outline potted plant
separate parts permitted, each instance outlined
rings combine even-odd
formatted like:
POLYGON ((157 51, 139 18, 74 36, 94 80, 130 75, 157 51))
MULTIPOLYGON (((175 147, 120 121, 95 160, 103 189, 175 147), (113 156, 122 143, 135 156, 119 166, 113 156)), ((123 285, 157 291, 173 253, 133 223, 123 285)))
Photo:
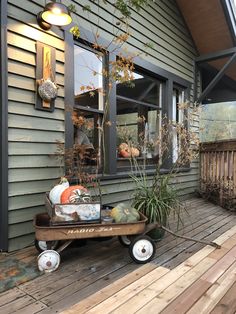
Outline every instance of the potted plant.
MULTIPOLYGON (((140 212, 144 214, 148 219, 148 223, 157 223, 163 226, 168 226, 169 217, 172 213, 177 219, 177 225, 182 222, 181 215, 185 208, 184 204, 179 200, 178 194, 175 188, 170 185, 170 181, 172 174, 165 174, 161 175, 158 168, 155 174, 150 180, 145 172, 140 173, 135 175, 131 175, 131 176, 135 183, 136 188, 133 197, 134 197, 132 205, 140 212)), ((163 238, 165 231, 160 227, 152 230, 147 234, 153 238, 153 239, 157 241, 163 238)))
MULTIPOLYGON (((174 179, 180 168, 185 167, 190 164, 192 160, 196 159, 198 152, 198 139, 195 133, 188 127, 190 118, 190 113, 183 122, 179 123, 163 119, 161 133, 161 138, 156 139, 158 143, 162 143, 160 147, 154 174, 150 174, 146 169, 146 163, 145 154, 142 166, 138 162, 134 157, 130 159, 131 165, 133 170, 131 176, 135 184, 135 191, 133 195, 133 201, 132 205, 139 211, 145 215, 148 219, 148 223, 157 223, 163 226, 168 226, 170 215, 175 216, 177 223, 177 229, 182 221, 182 214, 187 211, 184 204, 180 199, 177 190, 173 184, 174 179), (173 161, 173 152, 175 149, 175 160, 169 170, 164 173, 161 170, 162 165, 165 163, 165 159, 170 160, 171 156, 173 161), (176 147, 173 147, 173 138, 176 137, 176 147)), ((156 240, 161 239, 164 235, 164 230, 160 228, 157 228, 149 234, 156 240)), ((178 109, 187 110, 188 108, 188 104, 181 104, 178 109)), ((149 147, 149 142, 144 142, 145 147, 149 147)))

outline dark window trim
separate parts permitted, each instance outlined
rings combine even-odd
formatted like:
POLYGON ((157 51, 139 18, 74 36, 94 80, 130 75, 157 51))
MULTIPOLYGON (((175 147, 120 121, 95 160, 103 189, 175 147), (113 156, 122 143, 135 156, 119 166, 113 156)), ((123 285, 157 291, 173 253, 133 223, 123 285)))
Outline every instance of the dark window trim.
POLYGON ((93 109, 95 108, 86 107, 78 105, 75 104, 74 107, 76 109, 83 111, 91 112, 100 114, 102 115, 104 113, 103 110, 93 109))
MULTIPOLYGON (((117 172, 116 149, 117 151, 116 142, 116 90, 116 86, 115 82, 114 82, 107 96, 108 98, 109 99, 104 100, 109 102, 110 106, 108 106, 106 115, 105 119, 104 142, 106 145, 105 153, 104 172, 107 174, 116 174, 117 172), (106 161, 109 160, 109 162, 106 161), (110 123, 105 123, 108 122, 110 123)), ((110 64, 116 60, 116 55, 111 53, 106 54, 107 67, 110 74, 110 72, 109 68, 112 66, 110 64)), ((106 91, 110 88, 106 85, 104 86, 106 91)), ((106 80, 106 84, 108 84, 108 80, 106 80)))
MULTIPOLYGON (((168 116, 172 116, 172 95, 173 85, 176 84, 186 90, 188 96, 190 92, 191 82, 181 77, 147 61, 142 59, 141 57, 135 57, 135 68, 142 71, 153 77, 162 81, 163 83, 163 94, 161 107, 164 114, 168 114, 168 116), (166 110, 163 110, 165 106, 166 110)), ((107 120, 111 122, 111 126, 105 128, 105 142, 108 148, 105 153, 105 163, 107 159, 110 162, 105 164, 105 175, 112 176, 118 176, 116 154, 116 144, 114 140, 116 132, 116 87, 113 83, 113 87, 109 94, 109 101, 111 105, 107 114, 107 120)), ((72 72, 74 59, 74 52, 73 48, 75 43, 76 44, 88 46, 86 47, 94 50, 91 43, 94 41, 94 36, 92 32, 80 26, 80 38, 74 39, 71 33, 70 34, 67 27, 65 39, 74 44, 70 44, 66 44, 65 78, 66 82, 70 85, 67 92, 67 85, 65 88, 65 100, 67 104, 67 94, 71 104, 73 104, 75 100, 72 100, 74 94, 73 89, 74 83, 72 78, 73 78, 72 72), (70 48, 70 52, 66 50, 70 48), (66 79, 70 77, 70 81, 66 79), (69 57, 69 62, 66 61, 69 57), (69 65, 72 68, 68 68, 69 65)), ((109 61, 114 61, 118 57, 118 53, 122 51, 117 48, 116 53, 113 52, 115 48, 114 45, 109 45, 107 53, 105 57, 107 66, 109 66, 109 61)), ((110 43, 103 38, 99 37, 99 42, 101 46, 106 46, 110 43)), ((172 156, 170 156, 169 160, 163 167, 169 170, 171 166, 172 156)), ((69 137, 73 142, 73 131, 70 135, 66 134, 66 147, 73 147, 68 145, 67 141, 69 137)), ((66 133, 70 129, 66 127, 66 133)), ((70 121, 66 119, 66 123, 70 121)), ((72 124, 71 117, 70 122, 72 124)))
POLYGON ((153 104, 137 100, 135 100, 135 99, 122 96, 117 95, 117 99, 124 100, 128 102, 140 105, 147 107, 153 108, 157 110, 161 110, 162 108, 153 104))
POLYGON ((74 40, 72 34, 68 31, 70 30, 66 30, 65 33, 65 83, 66 81, 65 88, 65 142, 65 148, 68 149, 72 147, 73 147, 74 141, 74 130, 71 113, 74 107, 74 40))
MULTIPOLYGON (((98 177, 100 180, 107 181, 115 179, 124 179, 131 178, 130 174, 132 174, 127 170, 130 170, 131 169, 127 167, 127 169, 123 168, 121 169, 124 171, 116 172, 118 173, 113 175, 111 174, 98 175, 98 177)), ((155 168, 151 167, 153 168, 150 168, 146 169, 146 172, 147 176, 153 176, 156 172, 155 168)), ((175 173, 189 172, 189 167, 182 167, 175 170, 177 171, 175 173)), ((160 169, 160 175, 167 174, 171 171, 168 169, 162 168, 164 169, 160 169)), ((137 173, 137 177, 139 174, 140 173, 137 173)))
POLYGON ((7 63, 8 58, 7 51, 7 0, 1 0, 0 22, 1 26, 0 40, 1 44, 0 53, 0 72, 1 104, 1 158, 1 173, 0 196, 0 251, 8 251, 8 108, 8 96, 7 92, 8 88, 7 63))

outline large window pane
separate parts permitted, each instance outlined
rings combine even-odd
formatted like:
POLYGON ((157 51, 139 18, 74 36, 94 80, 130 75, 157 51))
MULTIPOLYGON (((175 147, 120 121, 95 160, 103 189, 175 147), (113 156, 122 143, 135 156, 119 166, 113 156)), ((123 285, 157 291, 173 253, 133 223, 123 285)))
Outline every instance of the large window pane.
POLYGON ((201 142, 205 142, 223 140, 230 140, 236 138, 236 100, 231 102, 225 102, 217 103, 205 104, 200 112, 200 119, 199 117, 200 125, 200 138, 201 142))
POLYGON ((84 106, 88 108, 98 109, 102 110, 103 90, 103 78, 102 74, 103 64, 103 60, 102 56, 91 51, 85 49, 75 45, 74 50, 74 58, 75 62, 74 67, 74 84, 75 100, 75 104, 80 106, 84 106))
POLYGON ((159 110, 153 107, 143 106, 139 104, 136 104, 127 100, 122 100, 118 98, 117 101, 117 142, 118 158, 121 159, 129 158, 130 154, 137 158, 142 159, 144 158, 149 159, 156 159, 158 156, 159 132, 160 118, 159 114, 159 110), (126 145, 129 147, 126 150, 126 145))
POLYGON ((184 118, 184 109, 181 109, 181 105, 184 101, 184 91, 180 89, 175 88, 173 89, 172 100, 173 100, 172 105, 172 110, 173 118, 172 116, 173 126, 172 128, 173 132, 172 144, 173 146, 173 155, 172 161, 175 162, 178 160, 180 152, 181 152, 181 135, 179 130, 177 133, 177 129, 180 130, 178 126, 176 125, 180 126, 184 124, 185 123, 184 118))
POLYGON ((77 149, 78 156, 78 160, 83 161, 84 164, 97 164, 101 162, 98 160, 98 156, 100 156, 100 138, 99 134, 100 116, 96 113, 79 110, 75 110, 73 114, 74 132, 74 137, 75 149, 77 149))
POLYGON ((131 80, 125 83, 117 83, 117 95, 133 99, 138 101, 155 105, 160 106, 159 99, 160 101, 160 82, 144 74, 139 73, 134 71, 131 75, 131 80))

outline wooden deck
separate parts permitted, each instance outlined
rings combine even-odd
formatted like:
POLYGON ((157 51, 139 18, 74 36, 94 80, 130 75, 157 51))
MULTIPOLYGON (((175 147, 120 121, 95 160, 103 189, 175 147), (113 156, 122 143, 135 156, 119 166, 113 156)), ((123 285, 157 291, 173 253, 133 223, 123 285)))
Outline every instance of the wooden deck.
MULTIPOLYGON (((179 233, 201 239, 213 241, 223 245, 221 249, 217 249, 197 243, 180 239, 176 240, 173 236, 167 234, 161 242, 157 243, 157 253, 155 259, 150 263, 140 266, 132 262, 126 249, 121 246, 115 238, 111 240, 102 242, 89 241, 86 246, 67 249, 62 255, 62 263, 56 272, 43 275, 31 281, 0 294, 0 313, 62 313, 66 314, 77 313, 160 313, 236 313, 236 302, 234 297, 236 290, 236 215, 201 199, 193 199, 188 202, 189 214, 184 216, 184 228, 179 233)), ((37 256, 35 249, 30 248, 15 254, 27 261, 37 256)))

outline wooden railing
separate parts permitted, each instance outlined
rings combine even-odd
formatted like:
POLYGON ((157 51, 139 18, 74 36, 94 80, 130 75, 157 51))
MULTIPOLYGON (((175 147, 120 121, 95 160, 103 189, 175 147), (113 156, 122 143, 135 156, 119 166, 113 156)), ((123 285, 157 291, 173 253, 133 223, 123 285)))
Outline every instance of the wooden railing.
POLYGON ((236 210, 236 140, 225 140, 227 141, 222 141, 203 143, 200 146, 200 175, 201 181, 200 186, 201 194, 205 197, 214 201, 220 205, 231 210, 236 210))

